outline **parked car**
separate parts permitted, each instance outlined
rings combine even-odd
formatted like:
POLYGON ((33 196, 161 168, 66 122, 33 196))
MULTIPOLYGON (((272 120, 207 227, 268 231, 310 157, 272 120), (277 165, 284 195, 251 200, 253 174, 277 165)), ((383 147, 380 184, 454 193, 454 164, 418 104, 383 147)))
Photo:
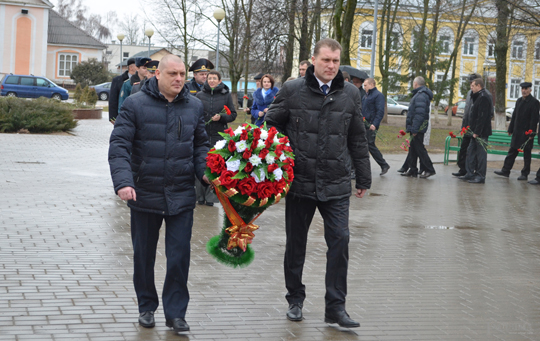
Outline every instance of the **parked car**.
POLYGON ((106 101, 109 99, 110 92, 111 82, 108 82, 100 84, 93 86, 88 87, 90 88, 94 88, 98 96, 99 100, 106 101))
MULTIPOLYGON (((452 116, 457 116, 462 117, 464 113, 465 105, 466 101, 465 99, 461 99, 456 102, 452 108, 452 116)), ((449 110, 448 106, 446 106, 444 112, 448 115, 449 110)))
POLYGON ((513 107, 507 107, 505 110, 506 121, 510 121, 512 117, 514 109, 513 107))
MULTIPOLYGON (((237 89, 237 96, 239 107, 243 107, 243 102, 244 90, 237 89)), ((255 89, 248 89, 248 95, 247 93, 248 98, 248 102, 247 105, 250 109, 253 104, 253 94, 255 91, 255 89)))
POLYGON ((15 97, 32 98, 45 97, 60 100, 68 100, 69 95, 67 90, 57 85, 52 81, 44 77, 40 77, 31 75, 22 75, 6 74, 0 82, 0 95, 3 96, 15 97))
POLYGON ((387 97, 387 113, 390 114, 403 115, 407 115, 408 110, 408 106, 403 105, 398 103, 398 102, 391 98, 387 97))
POLYGON ((408 107, 408 106, 410 102, 411 98, 409 94, 405 95, 401 94, 396 94, 398 95, 392 95, 388 97, 392 99, 395 101, 399 104, 404 105, 408 107))

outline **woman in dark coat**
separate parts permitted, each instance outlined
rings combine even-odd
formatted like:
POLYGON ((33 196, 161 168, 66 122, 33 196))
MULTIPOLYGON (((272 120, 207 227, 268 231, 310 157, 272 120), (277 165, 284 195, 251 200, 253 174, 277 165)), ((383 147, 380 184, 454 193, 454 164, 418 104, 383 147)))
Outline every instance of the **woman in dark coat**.
MULTIPOLYGON (((200 92, 195 95, 203 103, 204 109, 204 119, 206 123, 206 130, 211 146, 214 146, 216 142, 224 138, 218 133, 225 131, 228 127, 228 123, 232 122, 236 119, 237 115, 233 100, 228 87, 221 80, 221 74, 217 71, 209 71, 207 79, 200 92), (222 112, 225 106, 230 110, 230 114, 222 112)), ((214 202, 217 202, 217 198, 210 187, 204 187, 198 180, 196 184, 197 200, 199 204, 205 204, 209 206, 213 206, 214 202)))
POLYGON ((261 87, 256 90, 253 95, 253 105, 251 109, 251 113, 254 119, 257 126, 261 126, 263 124, 265 116, 269 106, 273 102, 276 95, 279 90, 277 87, 274 87, 275 81, 273 77, 269 74, 265 74, 261 79, 261 87))

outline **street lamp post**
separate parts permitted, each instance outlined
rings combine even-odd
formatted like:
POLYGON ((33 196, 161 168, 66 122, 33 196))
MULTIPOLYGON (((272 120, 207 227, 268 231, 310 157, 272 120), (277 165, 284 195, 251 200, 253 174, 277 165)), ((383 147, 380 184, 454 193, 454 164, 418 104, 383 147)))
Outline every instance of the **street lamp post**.
POLYGON ((121 33, 117 35, 117 37, 120 42, 120 69, 119 73, 122 74, 122 67, 123 59, 122 46, 122 42, 125 37, 125 35, 121 33))
POLYGON ((220 23, 225 17, 225 12, 224 10, 220 8, 216 8, 214 11, 213 15, 216 20, 217 20, 218 24, 217 46, 216 49, 216 71, 219 71, 219 47, 220 27, 220 23))
POLYGON ((149 39, 148 48, 148 58, 150 58, 150 49, 151 43, 150 43, 152 35, 153 37, 154 32, 151 28, 149 28, 145 30, 145 34, 148 38, 149 39))

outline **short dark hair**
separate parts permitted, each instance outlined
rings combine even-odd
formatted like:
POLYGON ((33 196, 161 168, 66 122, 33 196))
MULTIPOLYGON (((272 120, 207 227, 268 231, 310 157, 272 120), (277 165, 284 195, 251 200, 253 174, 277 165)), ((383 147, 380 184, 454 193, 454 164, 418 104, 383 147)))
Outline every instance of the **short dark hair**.
POLYGON ((219 71, 212 70, 208 72, 207 77, 211 75, 217 75, 219 80, 221 80, 221 75, 219 71))
POLYGON ((275 81, 273 77, 270 74, 266 74, 262 76, 261 81, 261 86, 262 88, 262 83, 264 79, 264 78, 268 78, 270 80, 271 84, 271 88, 274 88, 275 81))
POLYGON ((366 81, 370 84, 374 86, 376 86, 376 81, 372 78, 368 78, 364 80, 364 82, 366 81))
POLYGON ((334 39, 330 38, 326 38, 317 42, 314 48, 314 53, 312 55, 317 56, 319 52, 322 47, 327 47, 331 49, 333 51, 338 50, 342 51, 342 47, 340 43, 334 39))
POLYGON ((482 78, 478 78, 476 79, 475 79, 471 82, 473 83, 478 86, 479 86, 483 89, 485 85, 484 86, 484 82, 482 78))
POLYGON ((311 63, 307 60, 304 60, 299 63, 300 66, 306 64, 308 68, 310 65, 311 67, 311 63))
POLYGON ((348 72, 344 71, 343 72, 342 70, 343 78, 350 81, 351 79, 351 78, 348 72))

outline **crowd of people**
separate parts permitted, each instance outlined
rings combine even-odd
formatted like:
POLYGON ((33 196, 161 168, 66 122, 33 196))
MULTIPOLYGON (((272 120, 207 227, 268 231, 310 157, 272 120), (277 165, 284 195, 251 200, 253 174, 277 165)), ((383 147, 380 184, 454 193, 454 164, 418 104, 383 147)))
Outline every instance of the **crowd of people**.
MULTIPOLYGON (((109 105, 110 120, 115 125, 110 138, 109 163, 115 192, 131 209, 131 231, 134 253, 134 272, 133 279, 139 310, 139 324, 147 329, 155 326, 154 314, 159 303, 154 276, 154 267, 160 228, 164 220, 166 225, 165 245, 167 268, 162 297, 166 325, 178 333, 190 331, 185 316, 189 300, 188 285, 191 231, 196 204, 212 206, 216 200, 205 174, 207 153, 237 116, 235 101, 220 74, 207 59, 199 59, 189 68, 194 78, 186 84, 186 66, 178 56, 168 55, 158 62, 147 58, 127 60, 128 70, 113 80, 109 105), (230 111, 223 115, 225 107, 230 111)), ((375 143, 378 129, 384 114, 385 99, 373 78, 361 79, 339 71, 342 46, 335 39, 324 39, 316 43, 311 61, 300 62, 298 78, 286 80, 279 90, 272 75, 262 73, 256 76, 257 86, 251 108, 244 109, 258 127, 264 123, 286 135, 295 154, 295 177, 285 201, 285 234, 284 277, 288 306, 286 317, 292 321, 302 321, 306 288, 302 281, 308 233, 315 211, 319 210, 324 222, 324 237, 328 246, 325 284, 326 288, 324 321, 348 328, 361 326, 346 312, 349 230, 349 211, 351 192, 351 169, 354 173, 354 196, 362 199, 371 185, 370 153, 381 169, 380 176, 385 175, 390 167, 375 143)), ((453 175, 473 183, 485 183, 487 158, 483 144, 491 134, 492 98, 478 74, 470 76, 471 90, 468 95, 463 123, 470 133, 464 135, 458 162, 459 171, 453 175)), ((410 136, 408 154, 404 164, 398 171, 404 176, 428 178, 436 173, 425 147, 425 135, 430 126, 430 110, 433 94, 422 77, 415 77, 405 127, 410 136)), ((525 163, 520 180, 526 180, 530 170, 531 143, 520 146, 533 138, 537 130, 540 103, 530 95, 531 83, 521 83, 523 96, 517 103, 508 132, 512 137, 512 144, 503 168, 497 175, 508 176, 519 150, 524 149, 525 163)), ((531 183, 540 184, 540 171, 531 183)))

